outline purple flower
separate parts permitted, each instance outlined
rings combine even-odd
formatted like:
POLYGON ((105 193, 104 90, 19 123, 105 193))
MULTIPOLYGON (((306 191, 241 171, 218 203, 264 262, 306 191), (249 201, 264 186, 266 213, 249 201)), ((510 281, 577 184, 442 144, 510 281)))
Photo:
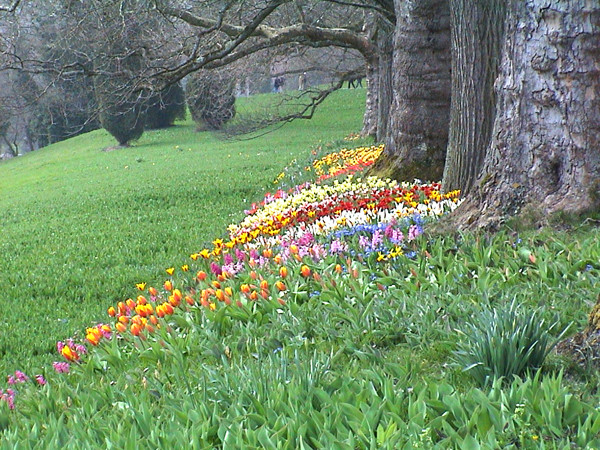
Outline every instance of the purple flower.
POLYGON ((342 241, 338 239, 331 241, 330 248, 330 253, 333 254, 340 254, 346 251, 347 249, 347 245, 342 241))
POLYGON ((235 248, 235 254, 238 261, 242 261, 245 259, 246 255, 247 254, 243 251, 237 248, 235 248))
POLYGON ((369 239, 365 236, 364 235, 360 235, 359 238, 359 245, 364 249, 368 247, 370 247, 370 243, 369 239))
POLYGON ((36 375, 35 378, 37 382, 40 386, 43 386, 47 384, 47 382, 45 378, 41 375, 36 375))
POLYGON ((224 265, 228 265, 232 263, 233 263, 233 257, 231 254, 227 253, 226 253, 223 258, 224 260, 224 265))
POLYGON ((53 366, 54 370, 58 373, 68 373, 70 368, 69 363, 67 362, 53 362, 53 366))
POLYGON ((213 274, 218 276, 222 274, 222 270, 221 266, 217 263, 213 261, 210 265, 210 269, 213 274))
POLYGON ((408 240, 411 241, 415 239, 417 237, 422 233, 422 230, 416 225, 412 225, 409 227, 408 236, 408 240))
POLYGON ((372 237, 371 247, 374 249, 382 245, 383 241, 383 235, 381 231, 382 230, 375 230, 372 237))

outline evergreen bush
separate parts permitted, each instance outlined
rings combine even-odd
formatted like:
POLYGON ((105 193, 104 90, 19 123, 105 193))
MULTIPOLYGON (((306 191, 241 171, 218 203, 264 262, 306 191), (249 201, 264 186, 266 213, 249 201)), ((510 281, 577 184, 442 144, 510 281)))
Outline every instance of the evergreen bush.
POLYGON ((205 129, 218 130, 222 129, 225 124, 234 117, 236 112, 235 107, 234 82, 225 72, 212 70, 201 70, 194 73, 188 81, 186 88, 186 100, 193 119, 198 125, 198 130, 205 129))
POLYGON ((151 96, 148 102, 148 108, 146 114, 146 129, 158 129, 173 126, 176 119, 185 119, 186 113, 185 94, 183 88, 180 83, 176 83, 151 96))

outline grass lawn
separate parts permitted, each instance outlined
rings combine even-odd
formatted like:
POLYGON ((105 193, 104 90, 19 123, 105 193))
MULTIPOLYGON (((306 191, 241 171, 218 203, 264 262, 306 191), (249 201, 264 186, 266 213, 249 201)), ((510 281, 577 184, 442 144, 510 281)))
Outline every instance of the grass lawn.
MULTIPOLYGON (((83 135, 0 164, 0 244, 2 289, 0 295, 0 374, 46 365, 56 357, 56 341, 71 336, 104 317, 107 306, 129 295, 134 283, 159 279, 166 267, 185 262, 188 255, 224 233, 228 224, 241 219, 250 202, 257 200, 279 173, 292 159, 304 156, 321 143, 329 143, 361 129, 365 90, 340 90, 317 114, 316 120, 291 123, 257 139, 222 141, 207 132, 197 133, 191 120, 170 129, 147 132, 130 148, 104 152, 104 148, 116 145, 113 138, 103 130, 83 135)), ((260 96, 252 101, 265 102, 260 96)))

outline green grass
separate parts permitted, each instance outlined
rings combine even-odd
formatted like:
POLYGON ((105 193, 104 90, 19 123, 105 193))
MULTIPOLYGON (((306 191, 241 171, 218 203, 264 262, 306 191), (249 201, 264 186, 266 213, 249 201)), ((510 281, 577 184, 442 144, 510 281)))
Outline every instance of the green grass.
MULTIPOLYGON (((243 209, 259 198, 263 190, 292 159, 305 155, 321 142, 337 140, 360 129, 362 121, 360 111, 364 101, 364 90, 343 90, 323 106, 315 120, 294 122, 257 139, 222 141, 207 133, 197 133, 191 120, 171 129, 148 132, 130 148, 102 152, 104 148, 115 145, 114 140, 103 130, 80 136, 0 164, 0 244, 2 288, 0 292, 0 374, 44 365, 56 358, 55 343, 78 332, 98 320, 105 320, 106 307, 130 294, 130 287, 139 281, 160 280, 166 267, 186 263, 188 255, 224 233, 227 225, 243 217, 243 209)), ((265 102, 263 96, 250 101, 265 102)))

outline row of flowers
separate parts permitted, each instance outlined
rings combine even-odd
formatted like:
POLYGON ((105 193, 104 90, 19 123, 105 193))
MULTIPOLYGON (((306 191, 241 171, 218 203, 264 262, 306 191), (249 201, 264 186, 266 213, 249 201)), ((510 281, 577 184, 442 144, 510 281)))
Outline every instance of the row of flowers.
MULTIPOLYGON (((425 222, 455 209, 460 202, 458 191, 442 194, 438 183, 399 183, 374 177, 364 178, 344 175, 343 181, 327 177, 267 196, 258 206, 253 207, 242 222, 228 227, 228 239, 215 238, 210 247, 191 254, 189 263, 166 269, 167 278, 160 287, 148 286, 146 282, 137 283, 137 295, 107 308, 112 324, 99 324, 87 329, 83 340, 70 339, 57 344, 57 350, 65 360, 54 363, 54 371, 62 373, 68 372, 72 363, 81 362, 90 349, 118 336, 125 340, 148 339, 162 327, 177 330, 170 318, 183 310, 201 311, 209 316, 225 308, 257 309, 262 302, 274 302, 280 306, 290 301, 301 301, 300 293, 309 298, 336 283, 336 277, 355 277, 369 276, 362 264, 392 264, 397 257, 415 257, 413 241, 422 233, 425 222)), ((333 174, 355 165, 362 154, 371 157, 381 151, 382 147, 362 148, 355 153, 342 151, 323 158, 314 166, 319 172, 326 166, 335 168, 333 174)), ((14 407, 14 391, 8 394, 0 392, 0 397, 14 407)))

